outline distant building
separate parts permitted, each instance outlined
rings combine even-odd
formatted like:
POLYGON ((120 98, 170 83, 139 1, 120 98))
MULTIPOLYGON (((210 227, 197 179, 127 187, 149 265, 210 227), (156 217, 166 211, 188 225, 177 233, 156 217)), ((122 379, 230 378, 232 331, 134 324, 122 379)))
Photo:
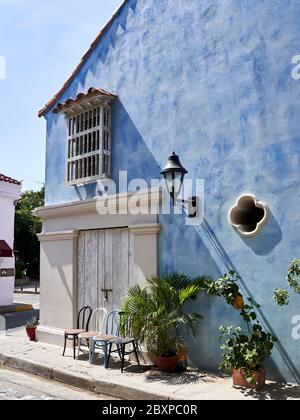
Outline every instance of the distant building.
POLYGON ((20 198, 22 186, 20 182, 0 173, 0 306, 7 306, 13 304, 13 300, 15 276, 15 260, 13 251, 14 241, 14 226, 15 202, 20 198))

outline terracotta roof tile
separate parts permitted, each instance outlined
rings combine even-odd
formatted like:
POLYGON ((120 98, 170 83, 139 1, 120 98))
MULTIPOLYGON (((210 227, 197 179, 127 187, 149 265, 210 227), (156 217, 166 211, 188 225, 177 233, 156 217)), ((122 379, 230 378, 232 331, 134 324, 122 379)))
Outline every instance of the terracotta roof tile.
POLYGON ((60 103, 53 109, 53 113, 58 113, 62 112, 67 109, 86 100, 88 100, 101 95, 102 96, 112 98, 116 98, 116 95, 113 94, 102 89, 90 88, 86 94, 84 93, 79 93, 75 99, 69 99, 64 103, 60 103))
POLYGON ((21 182, 9 177, 5 175, 0 173, 0 182, 4 182, 17 185, 21 185, 21 182))
POLYGON ((74 71, 66 82, 57 94, 39 111, 38 116, 41 117, 45 115, 55 104, 56 102, 67 89, 78 74, 82 68, 84 64, 87 59, 96 48, 99 43, 104 36, 111 27, 115 20, 119 15, 128 1, 129 0, 123 0, 123 1, 117 10, 109 21, 101 31, 97 37, 91 45, 89 49, 82 58, 80 62, 74 71))

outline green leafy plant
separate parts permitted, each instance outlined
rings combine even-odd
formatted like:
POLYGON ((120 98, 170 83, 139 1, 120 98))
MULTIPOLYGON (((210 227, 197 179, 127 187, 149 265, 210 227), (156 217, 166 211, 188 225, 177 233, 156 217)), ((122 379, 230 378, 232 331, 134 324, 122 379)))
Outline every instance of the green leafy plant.
POLYGON ((27 322, 26 327, 27 328, 37 328, 39 324, 39 318, 35 317, 32 318, 32 319, 27 322))
POLYGON ((249 383, 255 383, 256 379, 254 373, 263 368, 263 363, 271 354, 277 338, 271 334, 264 331, 260 323, 256 311, 261 307, 252 298, 248 298, 246 305, 240 290, 239 284, 240 278, 237 273, 231 271, 216 281, 206 280, 205 286, 208 294, 215 296, 224 297, 229 305, 240 311, 240 314, 245 323, 245 327, 221 326, 220 329, 221 335, 220 340, 224 342, 221 347, 223 351, 220 368, 231 373, 233 369, 241 370, 249 383))
POLYGON ((238 283, 240 277, 233 270, 216 281, 214 281, 207 279, 205 282, 205 288, 208 294, 213 296, 224 297, 229 305, 233 306, 237 309, 242 309, 244 305, 243 297, 242 297, 238 283))
POLYGON ((241 327, 234 328, 231 326, 224 326, 220 327, 221 339, 225 341, 221 348, 223 352, 220 368, 230 372, 235 368, 243 372, 249 382, 255 382, 255 378, 253 372, 258 371, 263 368, 264 361, 271 355, 274 345, 277 341, 277 338, 271 334, 264 331, 257 317, 255 310, 261 307, 252 299, 248 299, 249 304, 245 305, 241 314, 246 323, 246 330, 241 327))
POLYGON ((288 288, 276 289, 274 293, 274 299, 278 306, 285 306, 289 305, 290 301, 289 300, 290 297, 288 289, 289 287, 295 294, 300 294, 300 260, 293 260, 290 265, 286 279, 288 284, 288 288))
POLYGON ((142 288, 137 285, 131 287, 128 292, 121 309, 122 313, 121 333, 124 335, 130 335, 146 346, 147 350, 153 355, 166 357, 173 356, 184 347, 185 342, 182 333, 186 331, 196 334, 196 327, 199 321, 202 317, 197 313, 189 313, 185 311, 187 302, 196 298, 201 290, 201 285, 204 280, 200 278, 193 281, 189 277, 182 275, 173 274, 163 277, 155 277, 148 280, 146 287, 142 288))
POLYGON ((296 294, 300 294, 300 260, 296 260, 292 261, 288 271, 287 280, 289 286, 296 294))
POLYGON ((289 305, 290 301, 289 300, 289 293, 287 289, 276 289, 274 293, 274 299, 278 306, 282 307, 285 306, 289 305))

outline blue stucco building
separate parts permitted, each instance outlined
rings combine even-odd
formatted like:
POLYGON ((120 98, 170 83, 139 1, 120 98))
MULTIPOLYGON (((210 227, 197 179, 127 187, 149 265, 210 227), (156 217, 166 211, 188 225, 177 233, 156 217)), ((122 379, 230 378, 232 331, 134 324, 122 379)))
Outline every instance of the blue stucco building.
MULTIPOLYGON (((38 211, 44 222, 44 230, 41 236, 42 290, 40 339, 52 342, 60 340, 62 329, 74 322, 77 309, 81 302, 91 302, 80 296, 84 288, 90 288, 91 296, 98 293, 91 274, 81 273, 80 249, 90 267, 98 263, 90 255, 95 244, 99 252, 100 238, 87 237, 87 232, 114 230, 113 238, 125 237, 125 250, 131 255, 126 266, 137 282, 149 274, 175 272, 183 272, 192 276, 205 274, 216 278, 230 270, 237 271, 242 278, 241 287, 246 296, 252 297, 262 305, 260 316, 263 325, 278 336, 279 340, 268 368, 270 377, 300 383, 300 341, 292 338, 293 318, 300 313, 299 296, 292 297, 290 306, 279 310, 271 297, 275 288, 284 286, 286 273, 291 260, 300 256, 300 179, 300 82, 293 75, 293 57, 300 52, 300 6, 298 0, 225 0, 221 1, 207 0, 125 0, 113 18, 103 30, 64 87, 40 113, 47 121, 46 207, 38 211), (160 178, 160 170, 173 149, 178 153, 191 178, 205 180, 205 203, 204 222, 199 226, 187 226, 184 217, 179 215, 140 216, 136 218, 96 216, 91 208, 97 195, 96 182, 66 182, 67 117, 71 119, 80 93, 86 94, 90 88, 101 89, 114 95, 109 102, 111 123, 110 176, 118 183, 119 171, 127 171, 128 179, 142 178, 148 182, 160 178), (269 221, 260 234, 252 238, 243 237, 234 230, 228 220, 229 211, 242 194, 252 194, 269 207, 269 221), (55 305, 63 307, 63 314, 52 314, 55 305), (151 255, 147 260, 141 247, 151 255), (65 115, 58 112, 58 103, 65 115), (55 286, 55 297, 50 289, 55 286), (84 278, 77 284, 80 274, 84 278), (129 236, 123 232, 128 227, 129 236)), ((239 321, 238 315, 221 300, 202 295, 194 305, 204 316, 197 339, 190 338, 190 359, 195 366, 216 370, 220 359, 218 329, 220 325, 239 321)), ((131 280, 121 278, 125 288, 116 293, 115 305, 131 280)), ((114 283, 114 273, 105 268, 105 275, 114 283)), ((104 233, 109 248, 115 241, 104 233)), ((120 194, 127 193, 118 184, 120 194)), ((93 305, 103 304, 98 298, 93 305)))

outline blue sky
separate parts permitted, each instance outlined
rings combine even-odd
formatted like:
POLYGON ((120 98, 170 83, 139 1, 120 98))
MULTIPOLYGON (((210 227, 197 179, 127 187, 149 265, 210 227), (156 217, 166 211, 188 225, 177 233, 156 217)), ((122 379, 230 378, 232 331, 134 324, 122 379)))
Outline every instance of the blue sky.
POLYGON ((40 189, 40 183, 44 181, 45 129, 45 120, 37 118, 37 112, 59 89, 73 70, 93 40, 121 2, 121 0, 0 0, 0 56, 5 57, 6 65, 6 80, 0 80, 0 172, 23 181, 23 189, 40 189))

